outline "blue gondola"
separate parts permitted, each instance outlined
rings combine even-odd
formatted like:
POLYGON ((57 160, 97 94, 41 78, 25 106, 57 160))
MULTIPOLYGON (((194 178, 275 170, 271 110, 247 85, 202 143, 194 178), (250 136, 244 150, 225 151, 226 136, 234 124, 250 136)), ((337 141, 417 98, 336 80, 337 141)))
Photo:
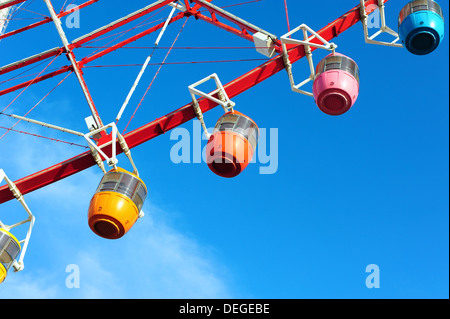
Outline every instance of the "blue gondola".
POLYGON ((416 0, 408 3, 401 11, 398 18, 399 30, 399 36, 405 48, 410 52, 417 55, 425 55, 434 51, 444 39, 444 29, 445 25, 442 10, 437 2, 430 0, 416 0))

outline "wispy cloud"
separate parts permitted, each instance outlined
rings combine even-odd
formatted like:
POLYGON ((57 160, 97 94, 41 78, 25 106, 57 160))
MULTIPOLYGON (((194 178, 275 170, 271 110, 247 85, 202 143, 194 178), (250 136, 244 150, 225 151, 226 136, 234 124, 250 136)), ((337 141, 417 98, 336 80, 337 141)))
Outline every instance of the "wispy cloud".
POLYGON ((5 282, 0 287, 0 299, 54 299, 61 295, 61 291, 59 287, 53 283, 51 279, 41 276, 39 276, 35 273, 28 273, 24 270, 19 276, 9 274, 5 282))
POLYGON ((125 237, 117 241, 107 242, 103 239, 93 240, 90 246, 84 251, 79 250, 76 256, 71 259, 80 269, 80 289, 73 288, 66 292, 77 298, 230 298, 231 294, 223 278, 227 277, 225 268, 205 252, 209 249, 204 248, 194 240, 182 234, 160 221, 154 221, 150 216, 146 216, 125 237))
POLYGON ((167 225, 161 217, 168 213, 154 206, 149 208, 154 216, 146 216, 136 228, 136 234, 132 234, 138 246, 135 251, 138 255, 144 257, 140 262, 138 257, 138 267, 142 270, 139 283, 142 290, 146 290, 147 296, 153 298, 229 298, 231 294, 226 283, 227 273, 226 268, 219 264, 209 252, 207 245, 201 245, 194 239, 184 235, 167 225))

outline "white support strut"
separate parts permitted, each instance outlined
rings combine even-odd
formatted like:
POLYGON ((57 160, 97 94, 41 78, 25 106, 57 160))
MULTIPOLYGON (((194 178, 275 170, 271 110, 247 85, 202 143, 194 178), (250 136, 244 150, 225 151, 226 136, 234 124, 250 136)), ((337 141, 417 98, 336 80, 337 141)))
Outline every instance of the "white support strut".
POLYGON ((48 128, 57 130, 79 136, 84 136, 84 133, 65 128, 51 124, 36 120, 21 116, 13 114, 8 114, 1 112, 0 113, 0 114, 5 115, 10 117, 28 122, 34 124, 40 125, 48 128))

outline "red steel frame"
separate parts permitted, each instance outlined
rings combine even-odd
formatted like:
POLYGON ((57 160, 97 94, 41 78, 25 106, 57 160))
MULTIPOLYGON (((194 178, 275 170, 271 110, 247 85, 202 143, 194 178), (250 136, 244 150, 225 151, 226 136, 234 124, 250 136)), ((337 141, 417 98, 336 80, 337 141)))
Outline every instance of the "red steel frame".
MULTIPOLYGON (((118 20, 109 25, 107 28, 100 28, 84 37, 82 37, 74 41, 70 44, 69 49, 72 50, 79 47, 85 43, 90 41, 133 21, 162 7, 170 3, 174 2, 174 0, 165 0, 159 4, 143 11, 139 11, 134 14, 129 15, 125 20, 118 20)), ((0 71, 0 75, 7 73, 38 62, 57 55, 64 51, 64 47, 59 47, 43 52, 21 61, 10 64, 1 68, 0 71)), ((109 48, 102 51, 88 58, 83 59, 77 63, 82 67, 86 64, 95 60, 111 52, 158 30, 164 26, 164 22, 163 22, 109 48)), ((73 70, 72 66, 64 66, 57 70, 34 79, 14 86, 0 91, 0 96, 7 94, 28 86, 69 71, 73 70)), ((181 12, 170 20, 169 24, 191 15, 189 12, 181 12)), ((200 6, 196 5, 189 10, 196 10, 200 9, 200 6)), ((213 0, 206 0, 209 2, 213 0)))
MULTIPOLYGON (((89 151, 21 179, 14 182, 22 193, 26 194, 65 178, 96 165, 94 158, 89 151)), ((146 142, 196 117, 192 104, 190 103, 123 136, 130 149, 146 142)), ((279 55, 265 63, 223 86, 229 97, 233 98, 274 75, 285 68, 282 55, 279 55)), ((254 30, 229 17, 223 17, 241 28, 239 30, 218 21, 217 14, 209 7, 207 8, 212 17, 205 16, 198 11, 202 6, 197 0, 191 0, 197 4, 191 5, 188 0, 185 0, 186 12, 180 12, 171 19, 170 24, 184 17, 193 16, 207 22, 252 41, 249 31, 253 34, 254 30)), ((319 31, 319 35, 326 40, 330 41, 361 20, 360 7, 357 6, 319 31)), ((86 64, 161 28, 163 23, 151 28, 98 53, 91 57, 82 59, 78 64, 81 68, 86 64)), ((72 49, 138 18, 138 15, 108 26, 107 30, 103 29, 92 33, 78 41, 73 42, 69 47, 72 49)), ((292 64, 305 56, 304 46, 294 46, 289 49, 289 58, 292 64)), ((8 201, 14 198, 7 185, 0 187, 0 204, 8 201)), ((201 99, 198 101, 202 112, 206 112, 219 105, 208 99, 201 99)), ((54 72, 45 75, 35 80, 40 81, 71 70, 71 66, 66 66, 54 72)), ((48 53, 47 57, 62 53, 65 48, 57 48, 48 53)), ((146 14, 174 1, 163 1, 156 7, 149 10, 146 14)), ((102 148, 106 155, 111 156, 111 143, 102 148)), ((22 67, 24 65, 14 65, 7 69, 3 69, 0 74, 22 67)), ((379 4, 377 0, 366 0, 366 7, 379 4)), ((39 56, 35 56, 32 62, 25 64, 28 65, 44 59, 39 56)), ((118 154, 123 151, 117 141, 116 149, 118 154)), ((277 40, 276 45, 278 51, 282 50, 277 40)), ((0 94, 10 93, 3 90, 0 94)), ((141 11, 139 17, 145 15, 141 11)), ((28 84, 22 84, 22 88, 28 84)), ((24 1, 14 1, 18 3, 24 1)), ((96 1, 87 1, 92 3, 96 1)))

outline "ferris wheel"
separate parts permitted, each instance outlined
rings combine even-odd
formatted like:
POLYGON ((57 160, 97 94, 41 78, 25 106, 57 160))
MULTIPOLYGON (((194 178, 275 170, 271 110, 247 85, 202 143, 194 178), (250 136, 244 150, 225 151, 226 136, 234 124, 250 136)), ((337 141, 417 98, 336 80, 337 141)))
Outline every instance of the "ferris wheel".
MULTIPOLYGON (((300 25, 279 36, 263 29, 215 4, 210 0, 158 0, 69 42, 62 19, 102 0, 88 0, 81 4, 66 7, 57 12, 51 0, 44 0, 47 11, 43 18, 34 23, 11 29, 14 16, 27 8, 33 0, 0 0, 0 39, 16 36, 47 24, 53 24, 61 42, 60 46, 46 50, 9 64, 0 66, 0 79, 5 83, 15 80, 14 85, 0 89, 0 96, 17 93, 11 104, 0 107, 0 117, 11 118, 81 137, 87 150, 81 154, 33 174, 14 181, 0 167, 0 181, 7 184, 0 187, 0 204, 17 199, 27 214, 24 220, 10 225, 4 220, 0 220, 0 283, 4 281, 10 268, 19 271, 23 269, 23 262, 34 223, 33 207, 27 207, 24 195, 97 165, 103 175, 89 205, 88 214, 88 225, 95 234, 106 239, 118 239, 126 234, 143 215, 142 208, 148 195, 148 188, 133 159, 131 149, 149 141, 193 119, 198 119, 208 140, 206 150, 207 165, 214 174, 224 178, 233 178, 243 173, 255 154, 260 134, 258 124, 233 101, 235 97, 284 70, 287 74, 286 83, 292 90, 312 100, 323 113, 330 116, 339 116, 349 111, 357 101, 359 91, 364 89, 360 82, 360 69, 354 59, 339 52, 339 46, 333 40, 354 25, 361 23, 363 27, 362 35, 366 43, 404 49, 406 54, 426 55, 437 49, 444 39, 444 19, 441 7, 434 0, 416 0, 406 3, 398 16, 398 27, 387 26, 386 15, 391 13, 385 7, 386 0, 360 0, 356 6, 320 30, 316 30, 305 24, 300 25), (118 126, 127 109, 161 41, 172 24, 182 20, 184 24, 189 18, 203 21, 248 41, 265 62, 227 83, 222 83, 218 72, 199 79, 193 73, 191 84, 185 88, 191 99, 186 105, 127 133, 128 124, 121 133, 118 126), (95 61, 153 33, 158 35, 148 55, 129 87, 125 99, 109 119, 101 116, 103 110, 98 108, 83 71, 95 61), (83 132, 31 118, 28 114, 18 115, 11 112, 13 101, 31 86, 55 77, 66 75, 57 85, 61 85, 73 72, 91 114, 84 119, 87 127, 83 132), (128 31, 138 27, 132 23, 159 14, 165 9, 171 10, 152 25, 138 25, 143 31, 131 35, 126 32, 112 34, 120 28, 129 27, 128 31), (224 114, 217 119, 211 132, 203 114, 217 107, 222 107, 224 114), (368 25, 371 13, 379 12, 381 24, 377 33, 370 34, 368 25), (307 75, 298 74, 292 66, 305 57, 310 71, 307 75), (129 171, 119 166, 118 156, 122 152, 134 170, 129 171), (41 64, 44 69, 25 81, 22 75, 41 64), (28 226, 25 238, 19 241, 14 234, 14 229, 28 226), (92 46, 95 42, 116 36, 114 45, 92 46), (317 49, 325 51, 327 56, 317 63, 312 54, 317 49), (89 55, 83 56, 76 50, 90 46, 96 50, 89 55), (48 68, 56 61, 62 60, 65 55, 69 64, 48 68), (203 89, 205 82, 215 87, 212 91, 203 89), (312 83, 312 92, 305 87, 312 83), (392 41, 386 41, 386 35, 392 37, 392 41)), ((14 125, 0 132, 0 140, 6 134, 14 130, 14 125)), ((178 34, 168 52, 174 48, 178 34)))

